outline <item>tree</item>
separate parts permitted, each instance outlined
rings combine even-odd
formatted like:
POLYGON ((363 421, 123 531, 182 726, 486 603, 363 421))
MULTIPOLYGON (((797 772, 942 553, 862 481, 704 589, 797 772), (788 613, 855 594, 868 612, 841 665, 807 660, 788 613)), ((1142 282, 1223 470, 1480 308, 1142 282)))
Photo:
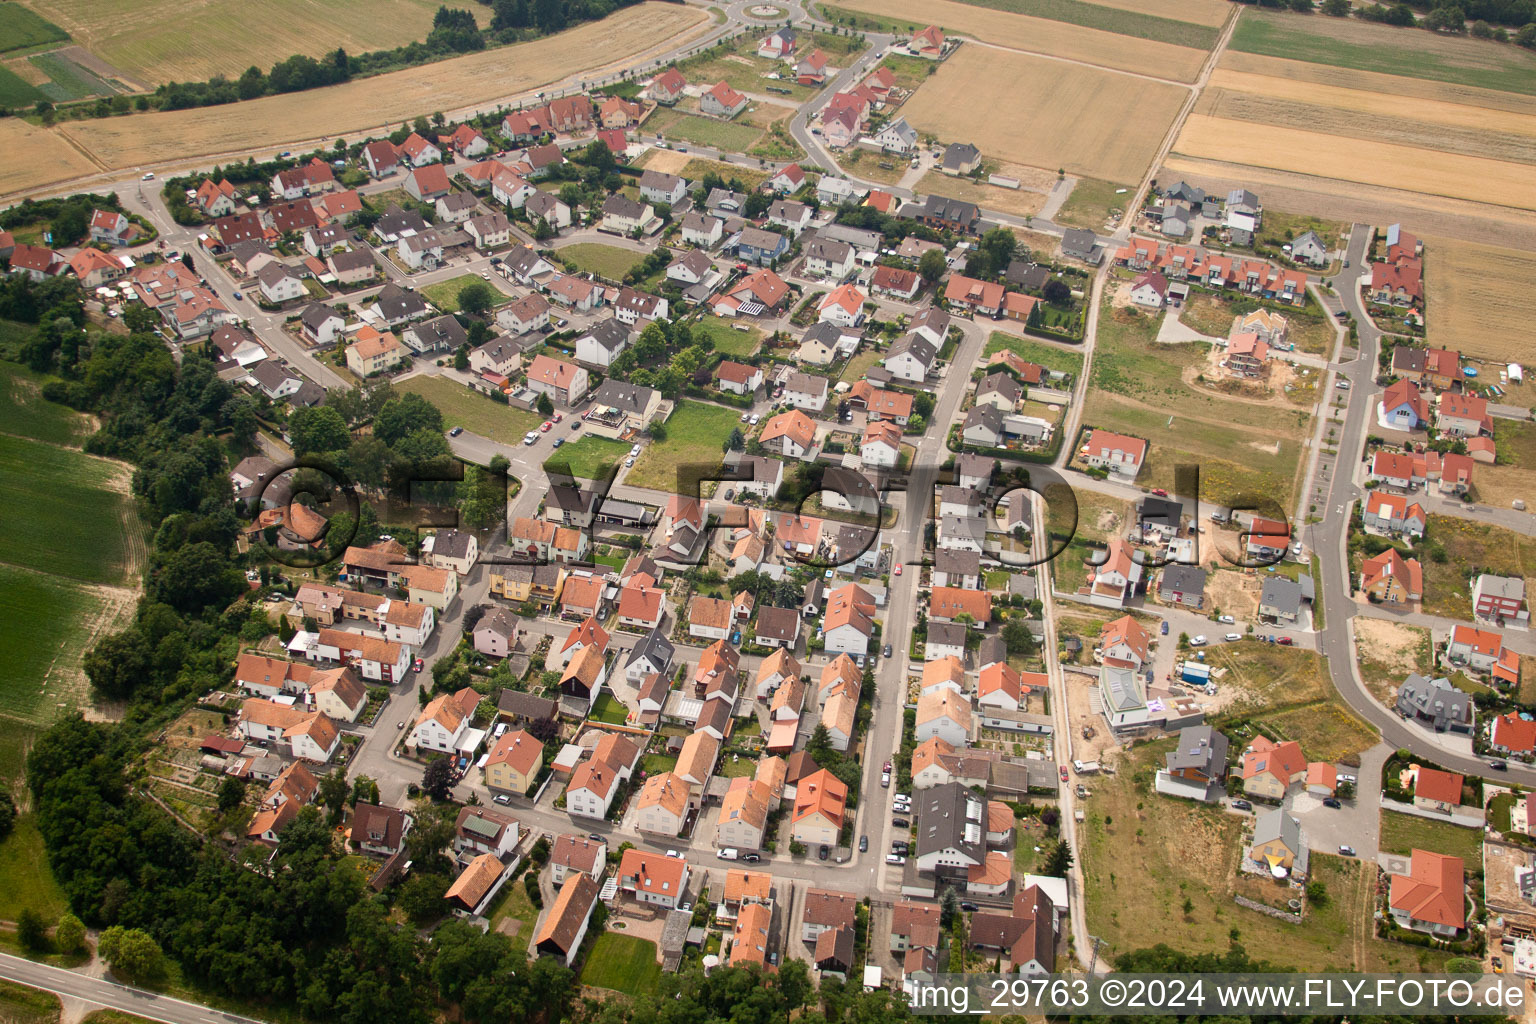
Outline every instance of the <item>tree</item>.
POLYGON ((16 806, 9 790, 0 785, 0 842, 9 836, 14 826, 16 815, 16 806))
POLYGON ((156 978, 163 967, 163 955, 160 947, 151 936, 139 929, 112 925, 101 934, 98 944, 98 954, 115 972, 131 980, 140 981, 156 978))
POLYGON ((745 438, 742 432, 739 428, 733 428, 725 443, 725 448, 729 450, 740 451, 744 446, 745 442, 745 438))
POLYGON ((1193 912, 1194 906, 1192 899, 1186 896, 1181 907, 1183 915, 1187 918, 1191 916, 1193 912))
POLYGON ((1056 877, 1064 877, 1073 864, 1073 857, 1070 847, 1065 839, 1060 839, 1056 844, 1051 853, 1043 874, 1056 877))
POLYGON ((1071 286, 1059 278, 1051 277, 1042 288, 1042 294, 1045 301, 1051 305, 1064 306, 1070 304, 1072 293, 1071 286))
POLYGON ((17 920, 17 937, 23 948, 29 951, 38 952, 46 950, 49 944, 46 922, 36 910, 27 906, 19 914, 17 920))
POLYGON ((552 400, 548 394, 541 392, 536 401, 536 409, 540 415, 549 416, 555 412, 552 400))
POLYGON ((150 307, 137 303, 127 305, 123 315, 124 322, 130 331, 136 333, 147 333, 152 331, 162 322, 159 314, 150 307))
POLYGON ((221 784, 218 796, 218 808, 221 813, 226 813, 240 806, 244 799, 246 788, 245 780, 234 777, 228 777, 221 784))
POLYGON ((350 791, 343 769, 337 768, 319 779, 318 802, 331 809, 333 822, 340 818, 350 791))
POLYGON ((454 784, 451 761, 446 756, 429 762, 424 769, 422 787, 423 791, 433 799, 440 802, 448 800, 454 784))
POLYGON ((462 311, 471 315, 478 316, 482 315, 491 308, 495 301, 496 294, 489 284, 483 281, 474 281, 464 286, 459 292, 458 299, 459 306, 462 311))
POLYGON ((341 451, 347 448, 352 436, 341 413, 325 404, 294 409, 289 416, 288 431, 296 455, 300 456, 341 451))
POLYGON ((61 918, 55 928, 54 937, 54 946, 58 952, 66 954, 74 953, 83 947, 86 931, 84 924, 74 914, 66 912, 61 918))
POLYGON ((949 927, 955 918, 961 912, 960 901, 953 885, 947 885, 941 895, 941 922, 944 928, 949 927))
POLYGON ((1315 906, 1320 908, 1326 905, 1328 901, 1328 895, 1325 883, 1319 880, 1315 880, 1308 883, 1306 887, 1306 897, 1315 906))
POLYGON ((62 247, 75 244, 86 236, 89 224, 88 213, 84 203, 70 203, 63 206, 50 222, 50 228, 53 238, 53 245, 62 247))
POLYGON ((1536 22, 1532 22, 1519 29, 1515 36, 1515 41, 1517 45, 1527 48, 1536 49, 1536 22))
POLYGON ((1454 33, 1460 33, 1466 31, 1466 17, 1462 8, 1458 6, 1437 7, 1430 11, 1425 20, 1425 27, 1435 31, 1446 31, 1454 33))
POLYGON ((351 792, 350 802, 354 807, 360 802, 373 803, 378 804, 380 797, 380 792, 376 781, 365 775, 358 775, 354 781, 351 792))
POLYGON ((1035 640, 1025 621, 1015 618, 1007 622, 1002 631, 1002 636, 1006 648, 1010 654, 1027 654, 1032 653, 1036 646, 1035 640))
POLYGON ((1322 0, 1320 7, 1323 14, 1333 17, 1347 17, 1351 13, 1353 6, 1350 0, 1322 0))
POLYGON ((939 249, 931 249, 923 253, 919 261, 918 268, 920 274, 925 281, 931 284, 939 280, 947 270, 947 265, 943 251, 939 249))

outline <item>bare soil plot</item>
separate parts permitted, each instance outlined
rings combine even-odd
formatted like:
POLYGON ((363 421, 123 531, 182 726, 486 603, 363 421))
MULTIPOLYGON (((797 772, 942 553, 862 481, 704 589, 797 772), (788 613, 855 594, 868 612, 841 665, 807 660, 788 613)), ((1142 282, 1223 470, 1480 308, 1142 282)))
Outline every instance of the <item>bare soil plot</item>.
POLYGON ((650 148, 635 162, 634 166, 666 173, 678 174, 693 158, 688 154, 675 151, 650 148))
POLYGON ((66 180, 91 173, 102 169, 57 133, 28 123, 18 118, 0 119, 0 150, 7 154, 6 159, 0 162, 0 196, 32 187, 45 181, 66 180))
MULTIPOLYGON (((1025 217, 1031 217, 1038 213, 1044 204, 1046 197, 1044 193, 1030 189, 1010 189, 977 182, 971 179, 952 176, 936 171, 930 171, 923 175, 913 188, 919 194, 934 194, 1025 217)), ((1020 167, 998 172, 1026 180, 1023 175, 1033 178, 1046 177, 1053 181, 1055 176, 1038 169, 1020 167)))
POLYGON ((1378 700, 1390 705, 1399 686, 1407 675, 1414 672, 1428 674, 1433 668, 1432 638, 1427 629, 1381 619, 1355 616, 1352 621, 1356 643, 1356 655, 1362 679, 1378 700))
MULTIPOLYGON (((586 24, 558 35, 333 87, 217 107, 72 123, 67 131, 111 169, 268 147, 325 136, 336 136, 401 123, 428 110, 449 110, 496 100, 676 45, 673 37, 710 24, 707 13, 675 4, 649 3, 624 9, 599 22, 586 24)), ((33 181, 33 185, 68 177, 54 172, 33 181)))
MULTIPOLYGON (((1228 569, 1218 569, 1208 575, 1206 587, 1206 609, 1219 614, 1228 614, 1245 621, 1252 621, 1257 615, 1261 587, 1257 575, 1228 569)), ((1202 556, 1215 560, 1219 556, 1218 544, 1211 543, 1202 546, 1202 556)))
MULTIPOLYGON (((432 28, 437 0, 328 0, 323 5, 303 0, 270 0, 257 6, 240 0, 204 0, 193 13, 175 0, 32 0, 30 5, 68 31, 76 41, 129 74, 149 83, 206 79, 220 73, 233 79, 253 64, 265 69, 295 53, 318 57, 341 46, 351 53, 390 48, 425 38, 432 28)), ((488 21, 488 11, 478 19, 488 21)))
POLYGON ((1506 161, 1430 151, 1415 147, 1193 114, 1188 119, 1172 151, 1182 156, 1238 163, 1455 198, 1527 210, 1536 209, 1536 190, 1531 189, 1531 167, 1506 161))
POLYGON ((1512 326, 1521 322, 1528 306, 1532 283, 1536 278, 1536 254, 1446 238, 1426 238, 1426 308, 1428 316, 1428 339, 1432 344, 1459 350, 1468 356, 1500 363, 1530 361, 1530 339, 1512 326))
MULTIPOLYGON (((944 0, 845 0, 840 6, 918 25, 939 24, 950 34, 959 33, 1002 46, 1184 82, 1194 82, 1207 51, 1115 34, 1054 21, 944 0)), ((997 76, 995 89, 1015 95, 1032 95, 1028 90, 1016 90, 1005 73, 997 76)), ((979 104, 985 108, 1001 105, 979 104)))
POLYGON ((904 115, 913 127, 947 139, 965 138, 977 145, 984 154, 1004 161, 1116 181, 1140 181, 1186 96, 1184 88, 1125 77, 1099 69, 1062 63, 1029 55, 966 46, 954 55, 904 104, 904 115), (1031 103, 978 103, 978 97, 1003 86, 1016 94, 1031 96, 1031 103))
POLYGON ((1369 224, 1413 223, 1422 234, 1513 248, 1530 248, 1536 232, 1536 214, 1470 201, 1281 170, 1260 168, 1238 162, 1171 156, 1160 167, 1159 178, 1184 179, 1220 195, 1239 187, 1260 191, 1266 204, 1275 203, 1289 209, 1307 210, 1321 217, 1369 224))

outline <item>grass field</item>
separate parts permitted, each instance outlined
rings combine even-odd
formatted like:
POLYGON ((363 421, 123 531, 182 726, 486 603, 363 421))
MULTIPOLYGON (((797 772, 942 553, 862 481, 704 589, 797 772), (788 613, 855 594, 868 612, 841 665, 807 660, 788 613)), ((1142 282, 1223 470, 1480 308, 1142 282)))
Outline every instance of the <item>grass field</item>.
POLYGON ((1324 884, 1330 897, 1324 906, 1311 908, 1303 925, 1297 926, 1233 905, 1234 893, 1273 901, 1286 891, 1239 872, 1244 819, 1204 804, 1152 795, 1150 777, 1174 743, 1170 739, 1138 745, 1117 775, 1099 777, 1087 806, 1088 820, 1079 832, 1089 931, 1106 942, 1099 956, 1108 957, 1170 941, 1170 929, 1176 930, 1176 948, 1188 953, 1224 953, 1235 940, 1255 958, 1293 969, 1415 970, 1425 956, 1432 966, 1445 955, 1375 939, 1372 932, 1372 890, 1376 874, 1358 861, 1313 853, 1312 877, 1324 884), (1192 906, 1187 915, 1182 908, 1186 898, 1192 906))
POLYGON ((1492 466, 1479 466, 1474 480, 1475 492, 1479 501, 1498 507, 1508 507, 1514 499, 1527 500, 1536 498, 1536 422, 1494 419, 1494 437, 1497 448, 1497 463, 1492 466))
POLYGON ((62 1014, 62 1005, 59 997, 51 993, 6 981, 0 981, 0 1020, 8 1024, 57 1024, 62 1014))
POLYGON ((43 841, 30 814, 23 814, 17 820, 13 831, 0 846, 0 920, 15 921, 23 909, 32 908, 50 922, 68 908, 66 899, 53 877, 49 868, 43 841))
POLYGON ((1510 161, 1428 150, 1406 143, 1390 143, 1192 113, 1175 143, 1173 153, 1190 158, 1247 164, 1259 167, 1528 210, 1536 209, 1536 195, 1529 186, 1533 170, 1527 165, 1510 161))
POLYGON ((497 307, 510 299, 500 291, 494 282, 488 282, 476 274, 463 274, 448 280, 425 286, 421 290, 424 297, 444 313, 454 313, 460 309, 459 294, 466 286, 473 284, 486 284, 499 298, 494 302, 497 307))
POLYGON ((1262 303, 1247 297, 1235 298, 1195 292, 1178 312, 1182 322, 1207 336, 1225 338, 1229 335, 1234 317, 1264 306, 1280 313, 1288 320, 1287 338, 1300 351, 1324 356, 1331 352, 1337 340, 1337 333, 1332 322, 1319 315, 1314 315, 1277 302, 1262 303))
POLYGON ((457 426, 505 444, 520 444, 527 431, 538 427, 544 418, 533 412, 528 412, 503 404, 445 377, 417 376, 396 384, 397 389, 420 394, 441 410, 446 426, 457 426))
POLYGON ((622 725, 626 720, 628 712, 624 704, 614 697, 612 693, 603 693, 594 704, 590 716, 594 720, 611 724, 622 725))
POLYGON ((739 427, 739 414, 729 408, 688 401, 679 401, 676 409, 666 423, 667 439, 647 446, 635 464, 622 481, 633 486, 677 492, 679 466, 718 465, 721 461, 724 442, 734 428, 739 427))
POLYGON ((1477 829, 1458 827, 1447 822, 1386 810, 1381 813, 1380 849, 1384 852, 1406 855, 1416 848, 1462 858, 1470 870, 1481 864, 1481 832, 1477 829))
MULTIPOLYGON (((841 0, 839 6, 857 13, 870 13, 907 25, 940 24, 947 32, 967 34, 983 41, 1022 50, 1185 82, 1193 82, 1207 52, 1193 46, 1175 45, 1067 23, 1063 21, 947 0, 841 0)), ((1055 0, 1000 0, 1006 2, 1055 4, 1055 0)), ((1072 71, 1070 67, 1054 62, 1051 69, 1059 74, 1072 71)), ((1190 26, 1191 37, 1203 37, 1201 28, 1190 26)), ((1005 72, 993 81, 1014 84, 1005 72)), ((970 104, 1000 112, 998 104, 970 104)), ((1158 5, 1159 12, 1173 14, 1172 5, 1158 5)), ((1121 124, 1131 124, 1131 118, 1123 118, 1121 124)), ((968 48, 962 46, 958 56, 968 48)))
POLYGON ((1238 51, 1536 96, 1536 57, 1520 48, 1428 32, 1403 32, 1392 27, 1348 19, 1299 18, 1252 9, 1244 11, 1229 46, 1238 51))
POLYGON ((1425 239, 1428 264, 1425 276, 1428 341, 1433 345, 1458 350, 1471 357, 1500 363, 1528 360, 1530 348, 1506 327, 1520 315, 1527 284, 1536 278, 1536 254, 1443 238, 1425 239))
POLYGON ((1423 612, 1466 620, 1472 619, 1470 576, 1485 572, 1499 575, 1520 576, 1526 579, 1527 593, 1536 583, 1536 540, 1503 528, 1458 518, 1430 515, 1427 537, 1445 548, 1447 560, 1421 559, 1424 575, 1423 612))
POLYGON ((517 921, 517 928, 510 938, 511 945, 514 951, 525 952, 530 942, 539 913, 538 909, 533 906, 521 884, 503 886, 488 913, 493 928, 499 928, 504 920, 511 919, 517 921))
POLYGON ((727 122, 688 113, 678 110, 661 108, 647 119, 645 127, 668 138, 736 153, 744 153, 755 145, 764 132, 760 127, 739 120, 727 122))
MULTIPOLYGON (((543 87, 576 75, 599 72, 617 64, 627 65, 668 48, 713 23, 705 11, 667 3, 641 3, 553 36, 327 88, 222 106, 71 123, 66 131, 107 169, 183 160, 202 155, 269 148, 301 140, 346 135, 399 124, 426 111, 455 109, 543 87)), ((29 152, 21 167, 0 169, 0 193, 70 178, 69 162, 57 167, 29 152)), ((250 63, 249 54, 237 45, 225 52, 241 55, 240 70, 250 63)), ((84 8, 91 0, 59 0, 84 8)), ((325 7, 323 17, 336 18, 334 8, 325 7)), ((166 3, 165 10, 181 16, 180 9, 166 3)), ((376 12, 361 20, 380 23, 376 12)), ((421 5, 429 19, 435 6, 421 5)))
POLYGON ((1053 218, 1059 224, 1099 231, 1104 229, 1112 211, 1123 212, 1126 204, 1130 199, 1130 186, 1088 177, 1078 176, 1072 191, 1053 218))
POLYGON ((1209 25, 1194 25, 1186 21, 1145 13, 1145 9, 1117 8, 1079 0, 964 0, 969 3, 1002 11, 1057 21, 1088 28, 1181 46, 1210 49, 1218 39, 1218 29, 1209 25))
POLYGON ((1006 349, 1029 361, 1037 363, 1049 369, 1072 374, 1075 378, 1081 375, 1083 360, 1082 352, 1054 346, 1048 343, 995 331, 989 337, 983 354, 988 356, 1006 349))
POLYGON ((600 479, 609 470, 620 463, 628 454, 629 446, 618 441, 587 434, 574 441, 569 441, 559 449, 552 452, 543 464, 548 471, 557 467, 566 468, 571 475, 583 479, 600 479))
POLYGON ((1143 176, 1187 94, 1182 87, 1129 78, 1096 68, 1061 63, 1026 54, 962 47, 903 105, 902 112, 914 128, 948 139, 966 139, 1000 161, 1116 181, 1139 181, 1143 176), (1001 81, 1036 98, 1031 103, 998 105, 974 102, 976 94, 1001 81))
POLYGON ((1107 293, 1099 318, 1097 344, 1092 369, 1093 384, 1085 404, 1083 424, 1130 434, 1150 441, 1150 450, 1138 483, 1147 487, 1172 487, 1175 466, 1181 463, 1199 464, 1204 491, 1214 502, 1243 493, 1270 495, 1287 505, 1299 478, 1300 439, 1310 434, 1310 415, 1304 411, 1232 397, 1193 387, 1185 381, 1205 359, 1204 345, 1156 345, 1157 318, 1134 310, 1113 306, 1107 293))
POLYGON ((115 503, 101 501, 103 492, 125 488, 122 466, 46 443, 12 436, 0 436, 0 479, 13 509, 38 509, 40 514, 0 516, 0 558, 10 565, 62 576, 83 583, 115 584, 121 581, 125 544, 121 510, 115 503), (69 530, 59 530, 60 523, 69 523, 69 530))
POLYGON ((688 326, 694 337, 706 336, 712 341, 714 350, 728 357, 739 358, 749 356, 755 352, 762 338, 763 331, 751 325, 746 332, 734 329, 733 322, 713 315, 706 315, 695 321, 689 321, 688 326))
POLYGON ((43 18, 22 4, 13 0, 0 1, 0 52, 25 49, 68 40, 69 36, 67 32, 43 18))
POLYGON ((631 995, 640 995, 654 992, 659 982, 661 970, 656 958, 656 948, 653 942, 609 930, 598 936, 592 944, 578 978, 579 984, 613 990, 631 995))
POLYGON ((628 272, 644 258, 645 254, 601 243, 581 242, 557 250, 558 255, 571 262, 578 271, 595 273, 615 281, 621 281, 628 272))

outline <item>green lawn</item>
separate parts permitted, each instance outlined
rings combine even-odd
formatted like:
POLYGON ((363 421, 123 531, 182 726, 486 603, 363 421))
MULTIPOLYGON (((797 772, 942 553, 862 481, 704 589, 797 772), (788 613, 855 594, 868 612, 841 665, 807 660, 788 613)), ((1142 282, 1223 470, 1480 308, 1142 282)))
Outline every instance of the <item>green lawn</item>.
POLYGON ((421 289, 422 295, 442 312, 447 313, 457 312, 460 308, 459 295, 463 288, 471 284, 486 284, 499 298, 495 300, 496 306, 508 301, 508 297, 493 285, 475 274, 464 274, 451 279, 427 286, 421 289))
POLYGON ((656 955, 656 945, 652 942, 609 930, 596 937, 582 966, 578 980, 583 985, 609 989, 635 996, 652 993, 657 989, 661 971, 656 955))
POLYGON ((51 922, 67 909, 66 899, 53 877, 47 860, 43 841, 31 814, 23 814, 17 818, 13 831, 0 846, 0 920, 15 921, 23 909, 33 909, 51 922))
MULTIPOLYGON (((9 107, 25 107, 49 98, 40 88, 31 84, 6 67, 0 65, 0 104, 9 107)), ((19 6, 13 2, 0 5, 0 9, 19 6)))
POLYGON ((396 389, 421 394, 442 412, 445 424, 451 427, 457 426, 505 444, 520 444, 527 431, 537 428, 544 419, 535 412, 525 411, 499 402, 445 377, 431 376, 417 376, 397 384, 396 389))
POLYGON ((644 258, 643 254, 631 250, 598 243, 582 242, 558 249, 557 254, 573 265, 577 271, 591 272, 615 281, 620 281, 644 258))
POLYGON ((1219 33, 1218 27, 1198 25, 1145 13, 1076 0, 961 0, 963 2, 1013 13, 1058 21, 1093 29, 1178 45, 1208 50, 1214 45, 1219 33))
POLYGON ((59 997, 51 993, 6 981, 0 981, 0 1020, 7 1024, 55 1024, 61 1019, 62 1007, 59 997))
POLYGON ((1015 353, 1024 359, 1044 366, 1048 369, 1071 374, 1076 379, 1081 373, 1084 358, 1080 351, 1064 349, 1050 344, 1001 332, 993 332, 989 338, 984 354, 989 356, 1005 349, 1015 353))
POLYGON ((627 456, 630 447, 618 441, 593 435, 586 435, 553 451, 543 464, 547 472, 558 468, 582 479, 600 479, 627 456))
POLYGON ((647 753, 642 760, 642 768, 648 776, 663 772, 672 771, 677 766, 677 757, 659 753, 647 753))
POLYGON ((0 2, 0 53, 58 42, 67 41, 70 37, 63 29, 41 17, 19 2, 0 2))
POLYGON ((1123 210, 1132 197, 1133 187, 1087 177, 1079 177, 1070 194, 1053 219, 1058 224, 1098 231, 1102 231, 1112 210, 1123 210), (1131 189, 1121 194, 1119 189, 1131 189))
POLYGON ((525 953, 530 942, 540 911, 532 905, 519 878, 515 884, 504 884, 487 914, 493 930, 497 929, 504 919, 512 918, 518 922, 518 927, 510 940, 514 951, 525 953))
POLYGON ((111 1009, 101 1009, 91 1012, 82 1018, 80 1024, 151 1024, 149 1019, 111 1009))
POLYGON ((623 481, 630 485, 688 494, 680 489, 679 472, 681 467, 707 467, 720 465, 725 440, 739 424, 739 413, 728 408, 681 400, 666 425, 667 440, 648 445, 623 481))
POLYGON ((1461 827, 1449 823, 1383 809, 1381 816, 1380 847, 1383 852, 1407 855, 1415 848, 1460 857, 1471 870, 1481 864, 1481 830, 1461 827))
POLYGON ((744 153, 752 147, 763 133, 762 128, 739 121, 725 122, 661 107, 646 122, 647 130, 661 133, 670 140, 698 144, 731 153, 744 153))
POLYGON ((597 721, 620 726, 626 722, 628 712, 626 706, 610 693, 604 692, 594 704, 589 717, 597 721))
POLYGON ((694 337, 707 336, 713 344, 714 350, 727 357, 738 358, 749 356, 755 352, 762 338, 762 332, 758 327, 747 325, 747 331, 736 330, 732 321, 711 315, 706 315, 698 320, 689 322, 688 326, 694 337))
POLYGON ((1520 48, 1471 39, 1450 39, 1438 33, 1404 31, 1395 27, 1349 22, 1347 38, 1338 38, 1333 19, 1296 17, 1253 10, 1244 11, 1229 45, 1234 50, 1321 64, 1536 96, 1536 56, 1520 48))

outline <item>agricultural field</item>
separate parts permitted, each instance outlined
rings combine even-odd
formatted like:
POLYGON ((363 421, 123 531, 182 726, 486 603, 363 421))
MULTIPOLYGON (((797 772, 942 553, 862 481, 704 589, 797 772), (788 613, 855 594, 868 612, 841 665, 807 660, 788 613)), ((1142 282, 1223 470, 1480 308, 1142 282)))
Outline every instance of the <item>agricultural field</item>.
POLYGON ((62 28, 46 20, 27 7, 13 0, 0 1, 0 53, 28 49, 69 40, 69 35, 62 28))
MULTIPOLYGON (((115 169, 155 162, 171 163, 209 154, 262 149, 303 140, 381 130, 431 110, 459 108, 559 82, 572 75, 594 73, 670 48, 713 23, 706 12, 674 4, 642 3, 556 35, 319 90, 270 97, 239 104, 72 123, 64 130, 99 162, 98 170, 115 169), (176 147, 167 147, 165 139, 177 139, 176 147)), ((0 171, 0 192, 35 187, 75 176, 70 164, 82 160, 77 156, 57 168, 45 153, 0 171)))
POLYGON ((1424 576, 1422 609, 1425 613, 1470 621, 1472 614, 1470 595, 1472 574, 1483 573, 1525 577, 1528 594, 1536 582, 1536 540, 1503 528, 1464 519, 1433 515, 1429 517, 1427 536, 1429 544, 1443 547, 1447 556, 1443 562, 1432 558, 1421 558, 1424 576))
POLYGON ((89 57, 80 47, 70 47, 33 55, 28 61, 44 79, 37 87, 51 100, 67 102, 95 96, 113 96, 121 90, 86 66, 76 61, 72 56, 89 57))
POLYGON ((144 539, 127 497, 129 473, 124 465, 87 455, 74 448, 90 430, 86 417, 40 399, 35 378, 12 364, 0 364, 0 394, 6 395, 0 420, 0 484, 17 514, 0 517, 0 623, 0 646, 8 652, 7 673, 0 683, 0 780, 16 780, 22 773, 24 753, 36 731, 65 710, 83 705, 87 684, 80 665, 93 638, 112 628, 135 605, 136 588, 125 585, 144 558, 144 539), (52 609, 44 628, 38 628, 38 608, 52 609), (57 530, 60 522, 72 524, 68 532, 57 530))
POLYGON ((1335 66, 1536 96, 1536 56, 1516 47, 1430 32, 1403 32, 1393 27, 1351 19, 1301 18, 1252 9, 1244 12, 1230 43, 1231 50, 1335 66))
POLYGON ((621 482, 634 486, 680 493, 679 467, 720 464, 725 442, 732 430, 740 426, 738 413, 728 408, 683 400, 678 402, 676 409, 665 425, 667 436, 665 441, 649 443, 621 482))
POLYGON ((1199 344, 1160 345, 1155 342, 1159 317, 1113 305, 1108 294, 1101 308, 1092 378, 1081 422, 1149 440, 1150 450, 1138 484, 1148 487, 1172 487, 1175 465, 1190 462, 1201 466, 1202 484, 1213 501, 1222 502, 1220 495, 1255 493, 1271 495, 1285 505, 1297 487, 1301 470, 1299 439, 1310 435, 1310 413, 1283 405, 1284 400, 1250 401, 1196 388, 1191 383, 1205 363, 1206 347, 1199 344))
POLYGON ((629 451, 629 446, 618 441, 593 435, 586 435, 565 443, 560 449, 554 450, 544 462, 545 471, 561 470, 581 479, 592 480, 599 479, 624 460, 629 451))
POLYGON ((1285 969, 1323 969, 1345 962, 1360 970, 1430 970, 1445 954, 1374 939, 1371 901, 1375 868, 1352 859, 1313 854, 1312 877, 1324 884, 1330 897, 1324 906, 1311 908, 1300 927, 1233 905, 1232 895, 1253 883, 1239 872, 1244 819, 1204 804, 1150 795, 1150 774, 1161 765, 1174 740, 1160 740, 1136 746, 1117 775, 1098 777, 1086 807, 1088 821, 1079 828, 1088 928, 1106 942, 1099 955, 1109 957, 1166 942, 1170 925, 1177 927, 1181 951, 1221 955, 1229 949, 1234 928, 1251 954, 1285 969))
POLYGON ((1428 343, 1457 350, 1471 358, 1500 363, 1529 360, 1530 345, 1509 327, 1522 318, 1531 281, 1536 280, 1536 254, 1444 238, 1425 238, 1427 256, 1425 278, 1428 343))
POLYGON ((416 376, 396 384, 397 390, 420 394, 442 411, 445 426, 457 426, 505 444, 520 444, 527 431, 537 428, 544 419, 535 412, 525 411, 497 401, 448 378, 439 376, 416 376))
MULTIPOLYGON (((1056 56, 1071 60, 1183 82, 1194 82, 1207 51, 1195 47, 1161 42, 1024 14, 948 0, 843 0, 839 6, 857 14, 870 13, 895 22, 920 27, 931 23, 941 25, 947 32, 965 34, 988 43, 1017 50, 1056 56)), ((1011 84, 1013 80, 1002 72, 991 81, 1011 84)), ((1052 69, 1058 73, 1073 69, 1055 62, 1052 69)), ((1202 29, 1191 26, 1190 36, 1201 37, 1202 29)), ((1121 118, 1119 124, 1133 123, 1133 118, 1121 118)), ((995 105, 973 104, 991 110, 995 105)), ((1033 0, 1038 3, 1049 3, 1053 0, 1033 0)), ((962 46, 958 57, 969 47, 962 46)))
POLYGON ((0 64, 0 106, 15 108, 27 106, 48 98, 38 86, 19 75, 9 67, 0 64))
POLYGON ((903 113, 915 129, 947 138, 965 138, 999 160, 1115 181, 1140 181, 1188 93, 1181 87, 1122 76, 1101 69, 1061 63, 1026 54, 963 47, 903 105, 903 113), (1029 104, 991 104, 974 102, 977 94, 1000 82, 1035 99, 1029 104))
POLYGON ((103 168, 76 149, 58 132, 33 125, 19 118, 0 119, 0 150, 9 154, 5 161, 0 161, 0 195, 8 195, 47 183, 60 182, 95 173, 103 168))
POLYGON ((1040 169, 1008 165, 997 169, 995 173, 1018 178, 1029 188, 1011 189, 992 185, 966 177, 951 176, 938 171, 930 171, 924 174, 913 187, 918 194, 934 194, 977 204, 991 210, 996 210, 1022 217, 1032 217, 1039 213, 1055 180, 1055 176, 1040 169), (1043 185, 1037 185, 1030 178, 1045 180, 1043 185))
POLYGON ((1529 165, 1503 160, 1426 150, 1410 143, 1389 143, 1323 132, 1191 114, 1173 147, 1173 153, 1189 158, 1239 164, 1458 199, 1536 211, 1536 195, 1529 186, 1533 172, 1529 165))
POLYGON ((9 1024, 58 1024, 62 1015, 62 1005, 59 997, 51 993, 6 981, 0 981, 0 1019, 9 1024))
POLYGON ((172 81, 203 80, 219 73, 233 79, 253 64, 265 68, 296 53, 316 57, 342 46, 351 53, 390 48, 427 37, 437 5, 429 0, 381 0, 375 4, 356 0, 335 0, 322 6, 287 0, 258 7, 235 0, 213 0, 200 6, 197 20, 188 22, 184 6, 165 0, 29 0, 30 5, 65 29, 84 47, 129 75, 152 85, 172 81))
POLYGON ((1215 22, 1198 25, 1182 20, 1146 13, 1145 8, 1112 6, 1080 0, 963 0, 976 5, 1007 12, 1052 20, 1078 26, 1181 46, 1197 47, 1208 50, 1215 44, 1224 12, 1214 3, 1199 13, 1207 17, 1216 16, 1215 22))

